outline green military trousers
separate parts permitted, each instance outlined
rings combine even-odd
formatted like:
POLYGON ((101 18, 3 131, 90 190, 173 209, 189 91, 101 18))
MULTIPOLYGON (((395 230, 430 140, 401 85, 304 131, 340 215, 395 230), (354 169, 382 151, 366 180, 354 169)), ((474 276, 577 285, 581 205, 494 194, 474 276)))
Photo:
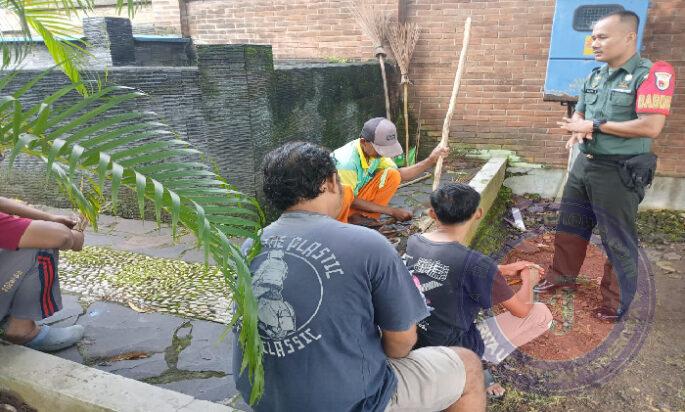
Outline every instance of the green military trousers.
POLYGON ((574 285, 586 255, 587 246, 594 228, 597 227, 608 259, 604 266, 604 272, 600 287, 604 307, 621 314, 626 312, 636 292, 638 253, 636 223, 638 205, 642 199, 635 188, 629 188, 624 184, 620 174, 621 163, 613 160, 601 159, 580 153, 573 166, 564 189, 555 243, 555 253, 551 270, 547 277, 550 282, 561 285, 574 285))

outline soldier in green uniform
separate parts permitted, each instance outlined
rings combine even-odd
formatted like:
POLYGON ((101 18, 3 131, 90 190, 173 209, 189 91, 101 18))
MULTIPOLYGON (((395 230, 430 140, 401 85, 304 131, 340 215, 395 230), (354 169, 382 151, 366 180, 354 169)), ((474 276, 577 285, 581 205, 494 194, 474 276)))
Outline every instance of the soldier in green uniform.
POLYGON ((653 63, 637 54, 638 15, 629 11, 621 11, 606 16, 595 24, 592 34, 592 46, 595 59, 606 64, 593 70, 588 76, 571 119, 565 118, 558 125, 571 133, 567 149, 578 143, 581 151, 573 166, 564 189, 556 238, 554 260, 545 280, 535 288, 540 293, 551 292, 558 288, 576 288, 575 281, 584 260, 587 246, 593 229, 597 225, 608 258, 601 283, 602 305, 593 312, 594 316, 605 321, 618 321, 627 311, 636 291, 638 248, 635 222, 638 206, 645 194, 645 186, 651 182, 656 165, 656 156, 651 152, 652 140, 658 136, 664 126, 675 84, 673 69, 667 62, 653 63))

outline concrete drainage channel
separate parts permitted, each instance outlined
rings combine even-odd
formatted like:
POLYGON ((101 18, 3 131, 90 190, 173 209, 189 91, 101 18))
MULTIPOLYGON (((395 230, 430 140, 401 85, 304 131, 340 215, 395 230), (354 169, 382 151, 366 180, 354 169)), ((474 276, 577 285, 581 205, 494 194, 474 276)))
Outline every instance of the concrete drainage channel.
MULTIPOLYGON (((487 161, 470 181, 469 185, 476 189, 481 196, 481 201, 480 206, 483 210, 485 217, 494 204, 505 177, 505 173, 507 168, 508 159, 506 155, 500 156, 494 155, 487 161)), ((434 227, 434 221, 425 215, 418 223, 419 232, 424 232, 434 227)), ((473 226, 466 238, 467 243, 471 243, 481 224, 473 226)))
MULTIPOLYGON (((24 404, 37 410, 54 412, 67 411, 199 411, 205 412, 222 411, 236 411, 228 406, 197 399, 191 396, 106 372, 54 356, 0 341, 0 391, 0 398, 6 403, 13 399, 18 406, 24 404)), ((482 195, 481 205, 486 213, 491 209, 504 179, 507 163, 507 156, 491 157, 469 183, 482 195)), ((469 234, 469 241, 477 231, 475 227, 473 233, 469 234)), ((149 381, 154 385, 160 382, 149 381)))
POLYGON ((0 393, 11 394, 17 399, 38 411, 63 412, 96 411, 130 411, 229 412, 235 409, 207 401, 199 400, 190 396, 101 371, 34 350, 0 341, 0 384, 0 393))

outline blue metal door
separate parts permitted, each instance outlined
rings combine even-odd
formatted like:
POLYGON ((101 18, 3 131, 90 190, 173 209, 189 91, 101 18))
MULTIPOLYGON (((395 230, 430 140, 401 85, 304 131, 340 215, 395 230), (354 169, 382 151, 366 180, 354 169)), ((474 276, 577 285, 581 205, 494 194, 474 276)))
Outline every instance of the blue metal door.
POLYGON ((553 22, 544 92, 544 100, 551 101, 573 102, 577 100, 578 92, 587 76, 593 68, 602 64, 594 60, 591 45, 592 24, 611 12, 622 10, 629 10, 634 12, 640 17, 640 24, 638 32, 638 51, 642 45, 643 31, 646 22, 649 0, 557 0, 553 22))

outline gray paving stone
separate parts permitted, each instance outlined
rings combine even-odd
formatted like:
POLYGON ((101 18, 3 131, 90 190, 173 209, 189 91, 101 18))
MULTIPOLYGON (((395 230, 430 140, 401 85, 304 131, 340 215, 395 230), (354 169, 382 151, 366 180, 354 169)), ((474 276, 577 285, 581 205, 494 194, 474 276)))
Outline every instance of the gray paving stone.
POLYGON ((81 364, 85 363, 84 362, 83 358, 78 349, 76 345, 72 346, 72 347, 64 349, 60 351, 51 353, 52 355, 81 364))
POLYGON ((173 246, 173 241, 171 236, 159 235, 155 233, 149 233, 144 235, 134 235, 126 239, 124 243, 118 246, 119 247, 125 250, 135 251, 142 254, 141 249, 146 248, 153 248, 173 246))
POLYGON ((130 219, 126 219, 120 218, 113 227, 115 231, 129 234, 140 235, 146 234, 157 230, 157 223, 150 221, 143 221, 130 219))
POLYGON ((185 380, 164 384, 154 385, 190 395, 202 400, 208 400, 214 402, 218 402, 234 396, 237 392, 232 375, 228 375, 220 378, 213 378, 185 380))
POLYGON ((97 369, 129 378, 139 380, 160 375, 168 369, 163 353, 155 353, 148 358, 132 360, 125 360, 109 363, 93 365, 97 369))
POLYGON ((99 246, 114 247, 117 245, 123 244, 126 240, 126 238, 117 234, 97 233, 88 231, 85 236, 85 246, 99 246))
MULTIPOLYGON (((187 251, 182 255, 181 259, 187 262, 194 263, 205 263, 204 255, 204 251, 200 249, 192 249, 187 251)), ((210 255, 209 260, 209 265, 215 265, 215 262, 210 255)))
POLYGON ((81 316, 78 323, 85 327, 85 335, 81 345, 84 352, 89 360, 117 355, 124 353, 139 351, 146 352, 163 352, 171 343, 174 332, 185 320, 168 315, 153 313, 139 313, 125 307, 116 304, 105 302, 95 302, 90 306, 85 314, 81 316))
POLYGON ((79 299, 78 295, 64 294, 62 296, 62 302, 63 308, 52 316, 44 319, 36 323, 41 325, 43 324, 61 327, 66 327, 74 325, 76 323, 79 316, 84 313, 84 310, 79 303, 79 299))
POLYGON ((224 333, 226 326, 217 322, 199 321, 192 321, 192 336, 191 345, 180 353, 177 367, 179 370, 200 371, 221 371, 227 374, 232 373, 232 343, 233 333, 228 333, 225 339, 220 340, 220 336, 224 333))
POLYGON ((135 249, 135 252, 150 256, 163 258, 176 259, 181 259, 181 256, 188 250, 192 248, 192 246, 184 244, 178 244, 173 246, 161 247, 142 247, 135 249))

